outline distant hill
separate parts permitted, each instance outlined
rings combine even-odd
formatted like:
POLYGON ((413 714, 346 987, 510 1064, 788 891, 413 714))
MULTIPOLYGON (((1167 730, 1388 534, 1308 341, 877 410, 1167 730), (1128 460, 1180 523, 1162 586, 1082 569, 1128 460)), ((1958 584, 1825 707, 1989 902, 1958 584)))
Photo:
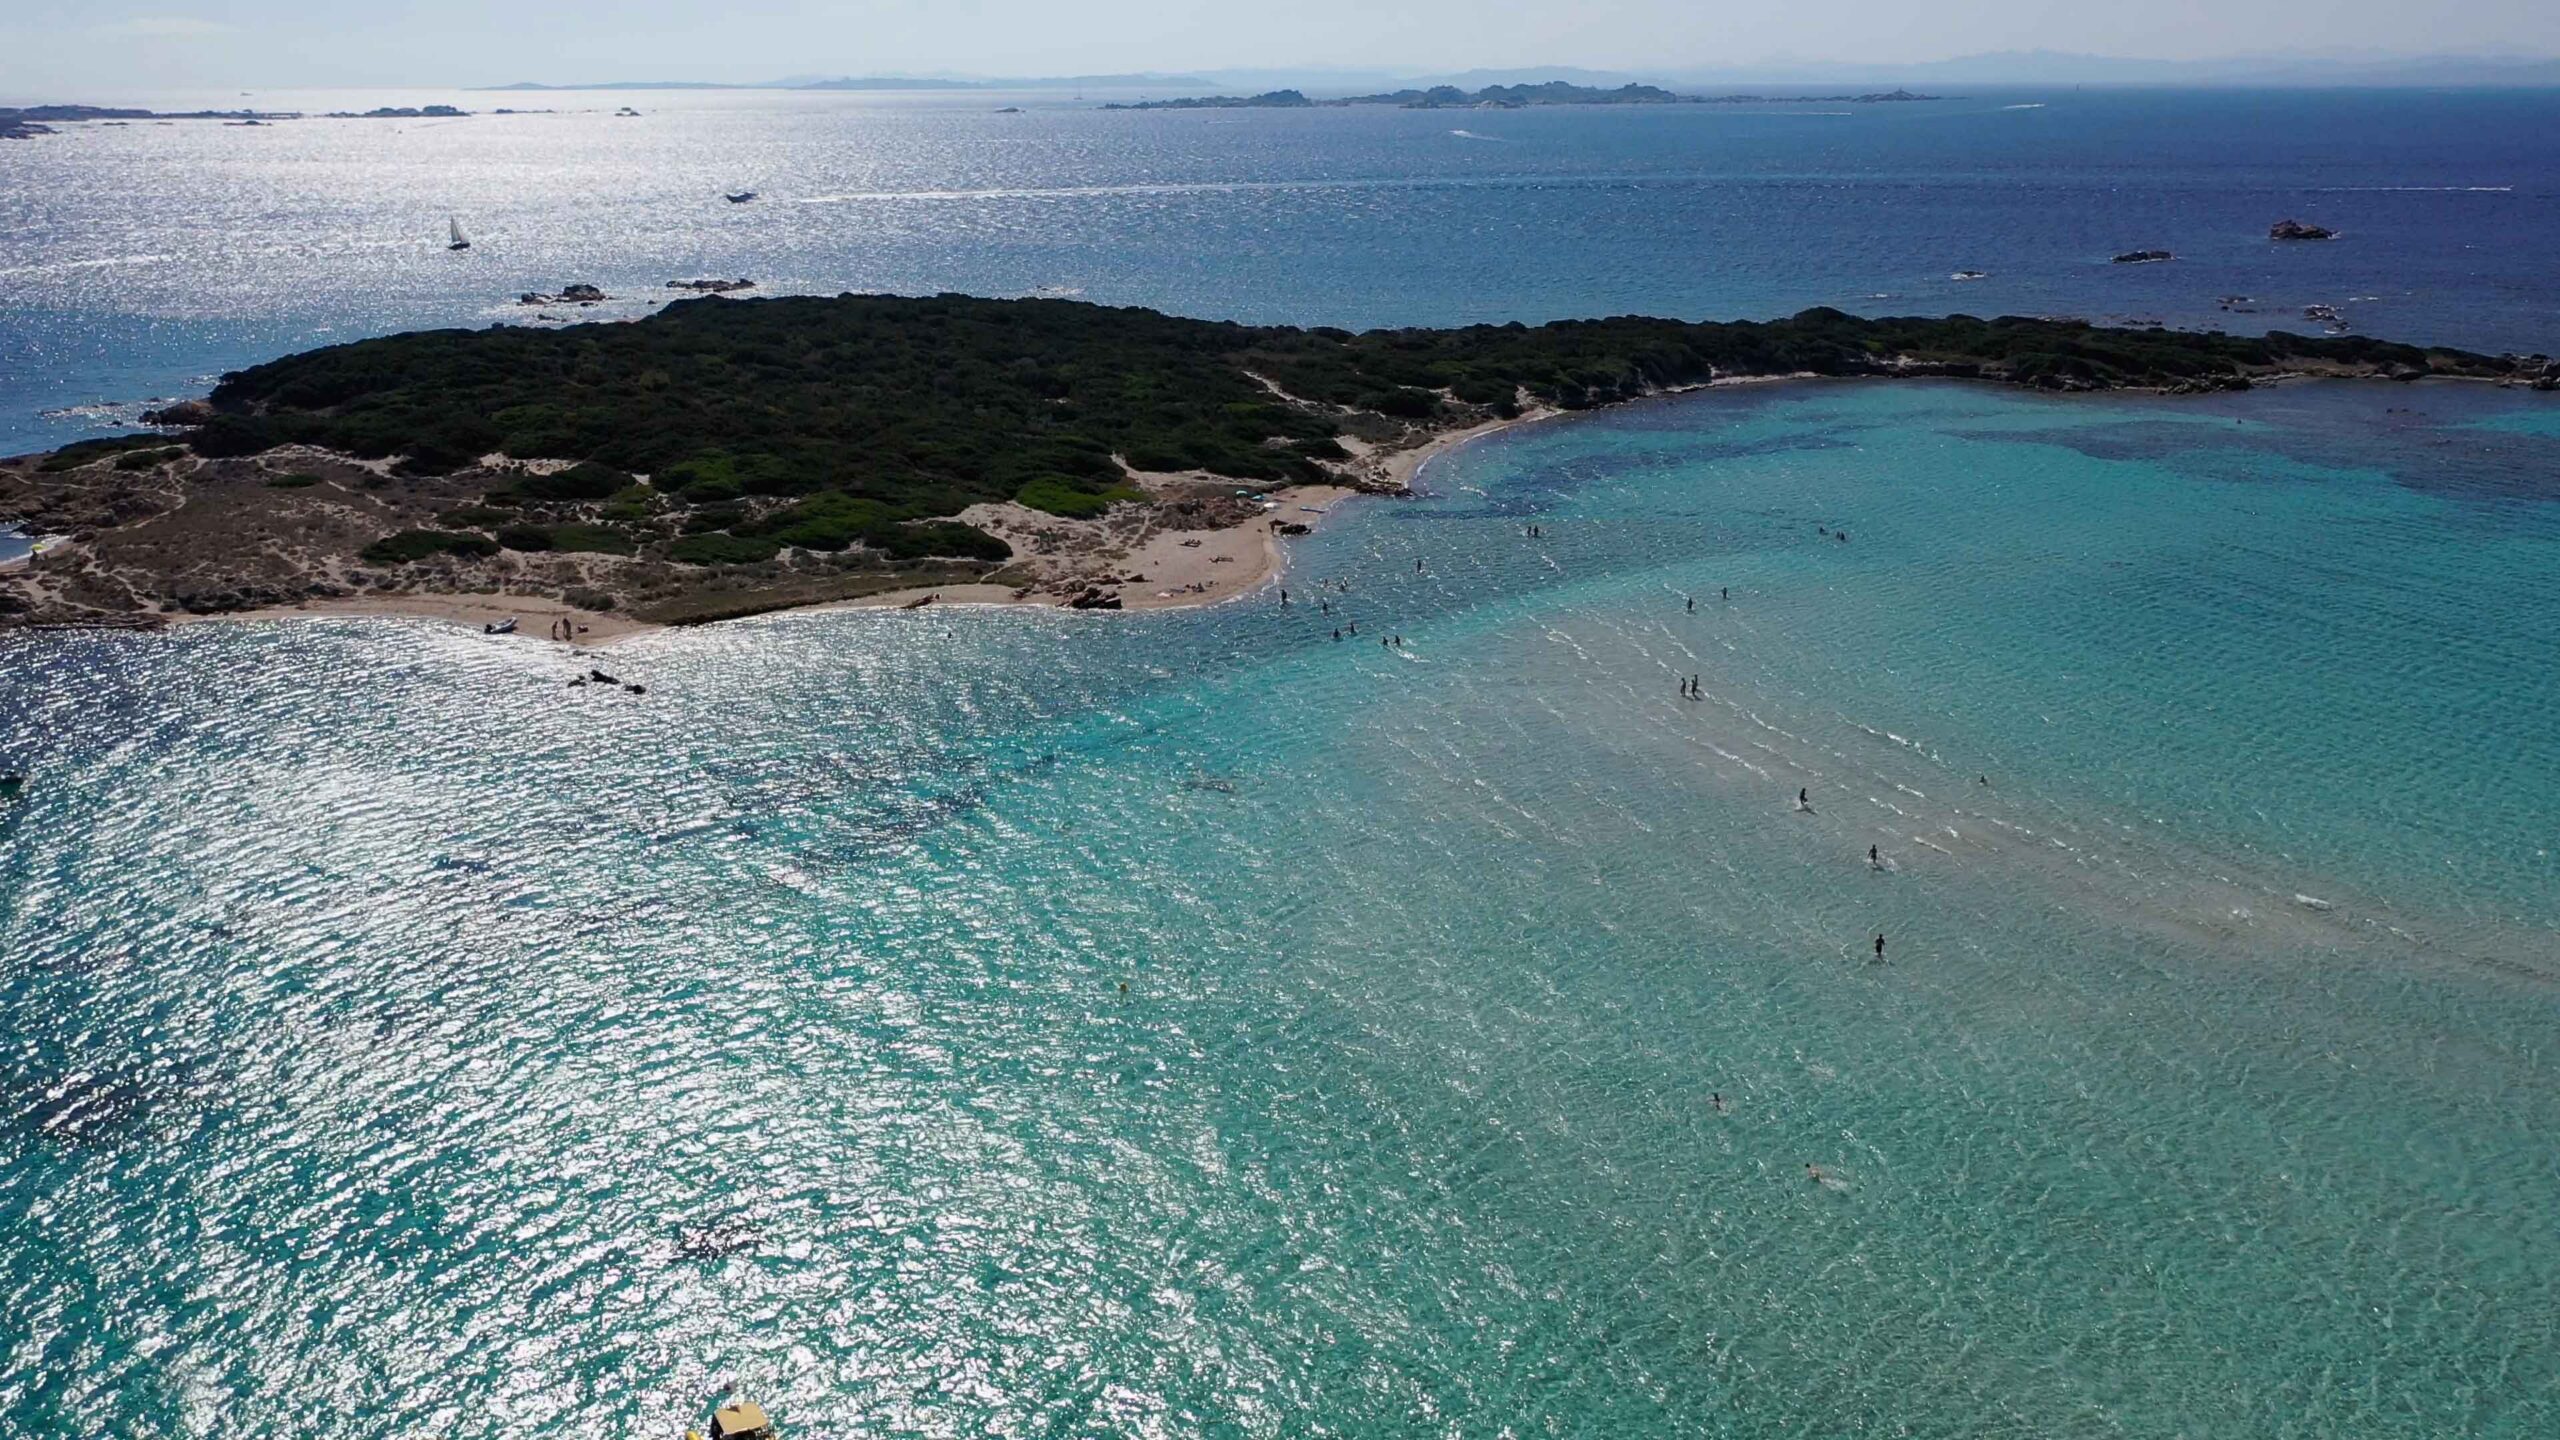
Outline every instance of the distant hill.
POLYGON ((1555 81, 1532 85, 1494 85, 1471 91, 1453 85, 1314 100, 1298 89, 1275 90, 1249 96, 1206 96, 1109 104, 1105 110, 1139 110, 1344 107, 1388 105, 1411 109, 1514 109, 1566 105, 1664 105, 1830 103, 1890 103, 1928 101, 1938 97, 1901 90, 1850 95, 1685 95, 1650 85, 1632 83, 1606 89, 1555 81))
POLYGON ((2129 85, 2213 88, 2274 87, 2351 87, 2542 88, 2560 86, 2560 59, 2528 56, 2437 55, 2408 57, 2292 55, 2243 56, 2201 60, 2164 60, 2037 50, 1987 53, 1930 61, 1877 64, 1775 59, 1743 67, 1692 67, 1672 71, 1667 78, 1687 84, 1785 83, 1823 85, 1878 82, 1953 85, 2129 85))
POLYGON ((992 90, 1120 90, 1150 88, 1213 88, 1214 82, 1198 76, 1136 73, 1071 76, 976 79, 946 77, 874 76, 819 78, 798 77, 758 82, 624 81, 560 84, 524 81, 484 89, 495 92, 752 90, 929 92, 992 90))

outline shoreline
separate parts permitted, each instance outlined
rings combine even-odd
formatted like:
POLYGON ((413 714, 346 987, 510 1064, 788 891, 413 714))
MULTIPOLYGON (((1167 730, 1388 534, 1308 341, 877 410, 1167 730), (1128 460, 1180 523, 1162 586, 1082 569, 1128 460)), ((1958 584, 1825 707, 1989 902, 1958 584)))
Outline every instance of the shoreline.
MULTIPOLYGON (((1885 380, 1994 384, 2011 389, 2011 382, 1919 372, 1837 375, 1803 372, 1723 376, 1672 385, 1603 405, 1572 409, 1543 405, 1438 433, 1419 443, 1383 452, 1359 450, 1340 484, 1288 486, 1262 494, 1265 512, 1234 524, 1196 531, 1148 530, 1135 545, 1102 555, 1024 554, 1019 563, 1057 567, 1035 586, 984 581, 899 587, 847 599, 812 601, 701 621, 655 622, 618 611, 583 609, 543 595, 428 590, 322 598, 234 611, 149 613, 33 627, 52 630, 149 631, 227 621, 263 623, 334 618, 384 618, 438 622, 471 630, 514 619, 518 627, 509 638, 535 639, 531 625, 565 619, 579 627, 576 640, 544 642, 597 648, 668 630, 693 629, 761 616, 911 608, 1018 608, 1132 613, 1195 609, 1230 603, 1267 588, 1288 571, 1288 549, 1275 525, 1283 516, 1312 530, 1356 498, 1408 498, 1417 474, 1434 459, 1480 439, 1522 426, 1718 389, 1885 380), (1116 603, 1081 606, 1059 596, 1080 589, 1109 596, 1116 603)), ((2251 389, 2376 379, 2354 372, 2293 369, 2250 376, 2251 389)), ((2102 390, 2056 392, 2064 399, 2087 393, 2170 397, 2181 392, 2158 386, 2112 386, 2102 390)), ((2512 386, 2510 381, 2484 376, 2430 375, 2416 381, 2512 386)), ((0 561, 0 569, 23 569, 34 555, 0 561)), ((66 536, 27 537, 62 545, 66 536)))
MULTIPOLYGON (((1355 499, 1408 497, 1418 471, 1443 454, 1494 433, 1575 413, 1544 407, 1511 418, 1482 421, 1384 455, 1371 477, 1378 489, 1339 485, 1285 487, 1264 497, 1278 507, 1257 520, 1205 532, 1159 532, 1124 563, 1145 568, 1147 580, 1119 585, 1118 608, 1084 610, 1020 586, 989 582, 903 587, 850 599, 786 606, 739 618, 912 608, 1041 609, 1103 614, 1174 611, 1228 604, 1270 587, 1287 570, 1289 547, 1270 522, 1283 514, 1313 531, 1355 499), (1185 556, 1178 534, 1196 535, 1197 556, 1185 556), (1213 572, 1221 561, 1241 568, 1213 572)), ((265 623, 348 618, 384 618, 443 623, 471 631, 514 618, 520 627, 508 637, 596 649, 643 636, 731 623, 728 619, 669 625, 614 612, 578 609, 546 596, 423 591, 321 599, 235 611, 154 616, 155 628, 180 628, 224 622, 265 623), (580 627, 574 643, 544 638, 531 627, 566 617, 580 627)), ((1670 395, 1726 385, 1786 382, 1799 376, 1747 377, 1665 390, 1670 395)), ((68 628, 125 629, 133 626, 103 625, 68 628)))

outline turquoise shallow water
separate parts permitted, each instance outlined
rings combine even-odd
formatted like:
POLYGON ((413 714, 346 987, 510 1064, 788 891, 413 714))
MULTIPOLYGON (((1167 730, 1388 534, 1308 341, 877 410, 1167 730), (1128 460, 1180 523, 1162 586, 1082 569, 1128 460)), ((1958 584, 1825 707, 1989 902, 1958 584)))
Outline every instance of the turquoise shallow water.
POLYGON ((348 621, 13 642, 0 656, 0 764, 37 782, 0 824, 0 1410, 33 1432, 241 1434, 314 1410, 330 1435, 493 1435, 495 1410, 578 1433, 674 1435, 732 1378, 800 1435, 2536 1436, 2560 1419, 2560 1114, 2549 1065, 2560 974, 2560 671, 2547 632, 2560 532, 2547 401, 2459 388, 2306 387, 2205 402, 2054 400, 1937 384, 1721 391, 1510 433, 1437 462, 1427 500, 1359 503, 1295 553, 1291 597, 1154 617, 943 612, 787 616, 641 640, 600 660, 651 693, 570 692, 556 652, 418 624, 348 621))

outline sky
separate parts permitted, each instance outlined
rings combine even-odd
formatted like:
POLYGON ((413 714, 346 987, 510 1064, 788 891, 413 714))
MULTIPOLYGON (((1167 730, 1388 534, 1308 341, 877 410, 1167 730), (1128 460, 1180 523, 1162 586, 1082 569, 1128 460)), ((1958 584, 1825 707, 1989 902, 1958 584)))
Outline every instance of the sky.
POLYGON ((2047 50, 2165 60, 2279 53, 2560 53, 2559 0, 1648 0, 806 0, 0 0, 0 95, 68 101, 156 89, 364 85, 465 86, 511 82, 676 79, 744 82, 807 74, 1041 75, 1291 67, 1391 68, 1421 74, 1558 64, 1644 73, 1783 66, 1792 60, 1892 64, 1998 51, 2047 50))

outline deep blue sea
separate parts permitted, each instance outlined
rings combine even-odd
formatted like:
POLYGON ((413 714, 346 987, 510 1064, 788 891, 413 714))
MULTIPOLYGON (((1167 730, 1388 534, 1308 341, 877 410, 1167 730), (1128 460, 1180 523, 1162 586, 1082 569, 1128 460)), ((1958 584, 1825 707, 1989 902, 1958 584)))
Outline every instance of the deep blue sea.
POLYGON ((752 277, 771 292, 1054 293, 1214 318, 1363 327, 1650 313, 1692 318, 1767 318, 1821 303, 1871 313, 2065 314, 2235 329, 2317 328, 2300 309, 2326 303, 2367 334, 2499 351, 2560 349, 2553 253, 2560 226, 2560 93, 2062 91, 1995 91, 1919 105, 1109 113, 1055 96, 737 93, 267 93, 101 97, 166 110, 251 106, 312 112, 434 104, 563 112, 450 120, 308 120, 259 129, 200 122, 84 129, 0 148, 0 454, 76 439, 148 398, 201 392, 220 371, 310 346, 411 327, 525 320, 515 296, 585 280, 623 299, 589 314, 642 314, 671 278, 752 277), (2283 217, 2331 225, 2341 241, 2277 246, 2266 229, 2283 217), (2170 248, 2178 261, 2118 267, 2115 253, 2170 248), (462 255, 444 250, 449 216, 475 240, 462 255))
MULTIPOLYGON (((0 843, 0 1434, 677 1437, 732 1383, 801 1439, 882 1436, 2544 1437, 2560 1429, 2560 649, 2560 398, 2467 385, 2305 384, 2212 398, 2056 397, 1929 381, 1723 388, 1500 433, 1433 461, 1418 499, 1354 501, 1292 553, 1291 594, 1145 616, 954 610, 796 614, 642 637, 588 658, 421 622, 345 619, 0 639, 0 770, 28 775, 0 843), (563 685, 590 663, 646 683, 646 697, 563 685)), ((1063 291, 1202 314, 1354 324, 1800 308, 2062 312, 2239 325, 2327 301, 2374 333, 2523 351, 2554 349, 2552 96, 2049 94, 1817 112, 1103 114, 1053 101, 543 95, 584 115, 85 131, 0 150, 0 424, 21 448, 75 437, 242 360, 400 325, 494 321, 518 288, 741 273, 791 289, 1063 291), (2263 228, 2288 214, 2339 226, 2333 245, 2271 249, 2263 228)))

